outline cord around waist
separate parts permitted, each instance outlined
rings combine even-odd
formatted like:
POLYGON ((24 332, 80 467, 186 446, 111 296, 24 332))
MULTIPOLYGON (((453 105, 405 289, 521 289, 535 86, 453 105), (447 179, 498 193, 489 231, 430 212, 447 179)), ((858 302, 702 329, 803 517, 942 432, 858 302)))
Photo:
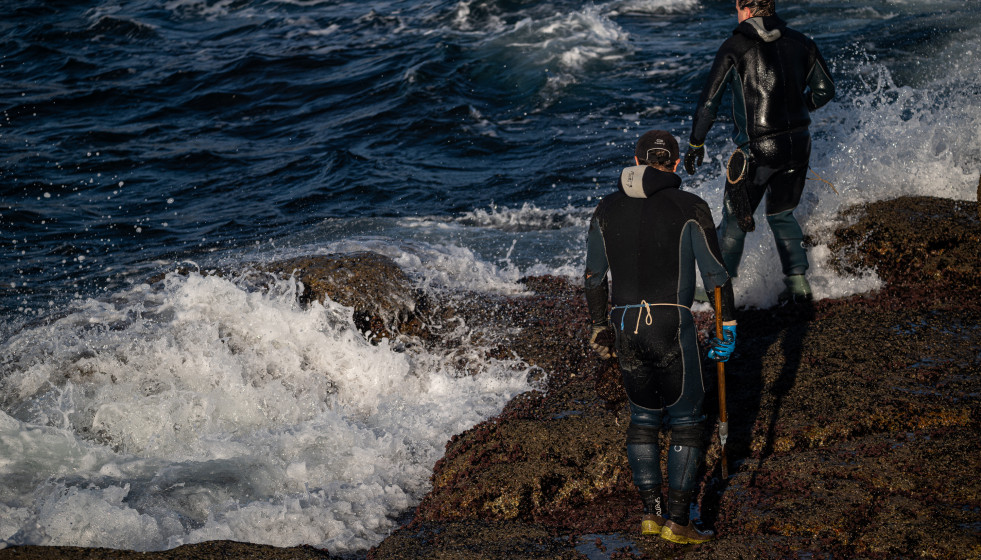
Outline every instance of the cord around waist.
POLYGON ((612 312, 618 309, 623 309, 624 313, 621 316, 621 323, 620 330, 623 331, 624 327, 624 319, 627 310, 635 308, 639 309, 637 320, 633 334, 638 334, 641 317, 645 315, 645 324, 649 326, 653 324, 653 315, 650 307, 661 306, 666 306, 683 308, 691 312, 690 308, 683 305, 671 303, 649 303, 643 300, 638 304, 634 304, 614 306, 611 309, 611 320, 612 318, 612 312))

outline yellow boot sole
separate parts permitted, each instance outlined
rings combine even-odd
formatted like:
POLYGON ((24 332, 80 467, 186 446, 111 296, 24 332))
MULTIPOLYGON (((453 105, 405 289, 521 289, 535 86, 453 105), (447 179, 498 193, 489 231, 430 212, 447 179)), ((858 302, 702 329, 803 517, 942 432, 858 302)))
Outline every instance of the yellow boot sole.
POLYGON ((664 526, 661 530, 660 534, 661 538, 677 544, 699 544, 707 542, 714 538, 714 534, 711 534, 703 538, 694 538, 674 533, 668 526, 664 526))
POLYGON ((662 534, 662 525, 657 524, 654 520, 643 520, 641 524, 641 534, 647 536, 656 536, 662 534))

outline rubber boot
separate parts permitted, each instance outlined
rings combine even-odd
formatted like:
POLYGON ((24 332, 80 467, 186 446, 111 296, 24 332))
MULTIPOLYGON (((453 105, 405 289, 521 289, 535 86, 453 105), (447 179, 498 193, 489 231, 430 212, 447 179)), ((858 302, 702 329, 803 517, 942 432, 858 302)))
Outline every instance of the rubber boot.
POLYGON ((666 520, 661 516, 654 514, 644 514, 641 525, 641 534, 645 536, 659 536, 661 533, 666 520))
POLYGON ((714 532, 709 530, 702 531, 696 528, 689 516, 690 503, 693 495, 693 490, 678 490, 668 489, 668 509, 671 517, 664 524, 660 533, 661 538, 679 544, 696 544, 705 542, 714 538, 714 532))
POLYGON ((803 242, 804 236, 801 228, 793 214, 793 209, 778 213, 766 217, 771 228, 784 275, 789 276, 802 275, 810 268, 803 242))
POLYGON ((784 280, 786 287, 783 292, 779 295, 778 299, 781 304, 794 304, 807 303, 813 301, 813 294, 810 286, 806 278, 803 274, 786 276, 784 280))
POLYGON ((690 521, 685 525, 680 525, 669 519, 665 524, 660 533, 661 538, 677 544, 698 544, 706 542, 713 539, 715 535, 713 530, 700 530, 690 521))
POLYGON ((709 298, 704 288, 700 286, 696 286, 694 293, 694 301, 699 302, 704 302, 709 303, 709 298))
POLYGON ((641 525, 641 535, 654 536, 660 535, 663 526, 666 520, 663 516, 664 510, 662 492, 658 489, 651 489, 647 490, 640 490, 641 497, 644 504, 644 514, 641 525))

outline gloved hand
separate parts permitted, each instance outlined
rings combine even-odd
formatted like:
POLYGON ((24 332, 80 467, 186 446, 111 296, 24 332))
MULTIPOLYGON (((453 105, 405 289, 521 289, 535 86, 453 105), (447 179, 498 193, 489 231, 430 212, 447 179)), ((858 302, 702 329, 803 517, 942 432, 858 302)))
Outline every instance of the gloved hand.
POLYGON ((697 147, 689 144, 689 148, 686 153, 684 164, 685 169, 689 175, 694 174, 696 170, 696 166, 701 166, 703 162, 705 154, 704 144, 697 147))
POLYGON ((590 347, 598 354, 601 359, 609 359, 615 355, 613 351, 614 338, 613 333, 609 325, 603 324, 594 324, 591 328, 591 335, 589 341, 590 347))
POLYGON ((709 358, 718 362, 726 362, 732 354, 735 348, 736 340, 736 325, 725 325, 722 327, 724 340, 720 340, 719 338, 715 338, 711 341, 708 353, 709 358))

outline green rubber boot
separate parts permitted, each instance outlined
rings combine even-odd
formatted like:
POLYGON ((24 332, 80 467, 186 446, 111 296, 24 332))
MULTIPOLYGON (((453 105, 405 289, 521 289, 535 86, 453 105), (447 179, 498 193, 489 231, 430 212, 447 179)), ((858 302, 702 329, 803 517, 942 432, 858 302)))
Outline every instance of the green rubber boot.
POLYGON ((786 287, 783 292, 779 295, 778 300, 781 304, 794 303, 807 303, 813 301, 813 293, 809 284, 806 278, 803 274, 785 276, 784 281, 786 287))
POLYGON ((709 302, 709 298, 704 288, 700 286, 696 286, 694 294, 694 298, 693 298, 695 302, 709 302))

